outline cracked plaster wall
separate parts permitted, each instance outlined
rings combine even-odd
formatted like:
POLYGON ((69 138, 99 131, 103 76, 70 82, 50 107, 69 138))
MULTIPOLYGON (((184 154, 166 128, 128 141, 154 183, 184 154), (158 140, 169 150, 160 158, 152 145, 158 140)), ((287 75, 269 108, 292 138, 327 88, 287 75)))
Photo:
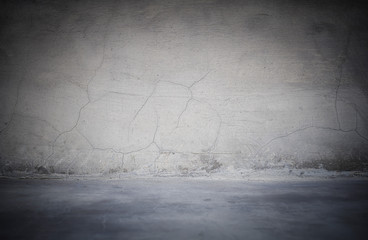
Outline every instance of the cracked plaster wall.
POLYGON ((351 169, 350 162, 366 169, 368 145, 368 104, 367 99, 368 45, 367 12, 358 1, 214 1, 210 0, 190 1, 118 1, 114 0, 94 1, 19 1, 1 1, 0 70, 0 161, 2 167, 10 166, 14 169, 31 171, 36 167, 43 166, 51 172, 67 173, 136 172, 147 174, 187 174, 198 171, 212 172, 230 169, 308 166, 321 167, 343 162, 346 169, 351 169))

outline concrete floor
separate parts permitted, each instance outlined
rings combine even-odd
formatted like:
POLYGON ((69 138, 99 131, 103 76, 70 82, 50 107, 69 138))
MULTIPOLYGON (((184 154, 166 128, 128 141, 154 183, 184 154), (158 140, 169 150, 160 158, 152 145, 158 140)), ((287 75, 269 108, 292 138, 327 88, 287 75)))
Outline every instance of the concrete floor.
POLYGON ((0 179, 0 239, 363 239, 368 232, 367 228, 368 218, 368 180, 359 178, 324 180, 269 181, 206 180, 175 178, 151 178, 144 179, 106 180, 50 179, 46 180, 34 179, 0 179))

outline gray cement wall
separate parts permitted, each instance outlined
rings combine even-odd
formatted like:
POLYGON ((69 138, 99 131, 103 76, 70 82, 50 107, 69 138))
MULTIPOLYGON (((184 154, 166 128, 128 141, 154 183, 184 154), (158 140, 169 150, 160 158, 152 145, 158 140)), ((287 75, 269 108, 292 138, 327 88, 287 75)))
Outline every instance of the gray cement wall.
POLYGON ((367 93, 368 53, 368 15, 362 4, 353 1, 221 1, 209 0, 187 1, 82 1, 1 1, 0 64, 0 160, 3 173, 10 169, 33 171, 41 166, 50 172, 87 174, 91 173, 132 172, 147 174, 186 174, 198 172, 232 171, 238 169, 285 167, 321 167, 334 170, 367 170, 368 154, 368 110, 367 93))

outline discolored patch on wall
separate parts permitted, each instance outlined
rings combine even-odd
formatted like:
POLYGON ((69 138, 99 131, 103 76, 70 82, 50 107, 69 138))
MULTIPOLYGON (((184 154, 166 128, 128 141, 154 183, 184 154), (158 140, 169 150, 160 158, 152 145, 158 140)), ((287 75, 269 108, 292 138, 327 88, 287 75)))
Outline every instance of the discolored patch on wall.
POLYGON ((352 153, 343 155, 344 154, 336 154, 334 158, 326 158, 316 159, 308 162, 304 162, 296 164, 296 168, 306 168, 325 169, 331 171, 368 171, 368 153, 363 154, 358 151, 352 151, 352 153))
POLYGON ((336 31, 336 27, 334 24, 327 22, 316 22, 312 23, 309 29, 308 34, 315 35, 326 33, 330 34, 334 34, 336 31))
POLYGON ((209 154, 204 154, 200 155, 200 160, 203 165, 204 163, 204 166, 200 169, 203 169, 208 173, 216 172, 217 171, 221 168, 222 164, 217 161, 214 157, 212 154, 212 156, 209 154))
POLYGON ((261 32, 266 30, 270 28, 272 23, 272 19, 270 15, 266 13, 258 13, 245 19, 245 29, 252 32, 261 32))

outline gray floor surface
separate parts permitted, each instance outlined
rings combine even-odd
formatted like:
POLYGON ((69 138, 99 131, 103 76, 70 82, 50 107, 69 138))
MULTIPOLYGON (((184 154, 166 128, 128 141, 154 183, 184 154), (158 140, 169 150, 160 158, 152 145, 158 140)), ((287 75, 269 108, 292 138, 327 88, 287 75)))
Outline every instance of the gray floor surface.
POLYGON ((351 179, 283 181, 257 181, 207 180, 171 178, 153 178, 149 179, 101 180, 92 179, 86 180, 71 179, 67 180, 13 179, 0 179, 0 239, 367 239, 368 229, 368 179, 351 179))

